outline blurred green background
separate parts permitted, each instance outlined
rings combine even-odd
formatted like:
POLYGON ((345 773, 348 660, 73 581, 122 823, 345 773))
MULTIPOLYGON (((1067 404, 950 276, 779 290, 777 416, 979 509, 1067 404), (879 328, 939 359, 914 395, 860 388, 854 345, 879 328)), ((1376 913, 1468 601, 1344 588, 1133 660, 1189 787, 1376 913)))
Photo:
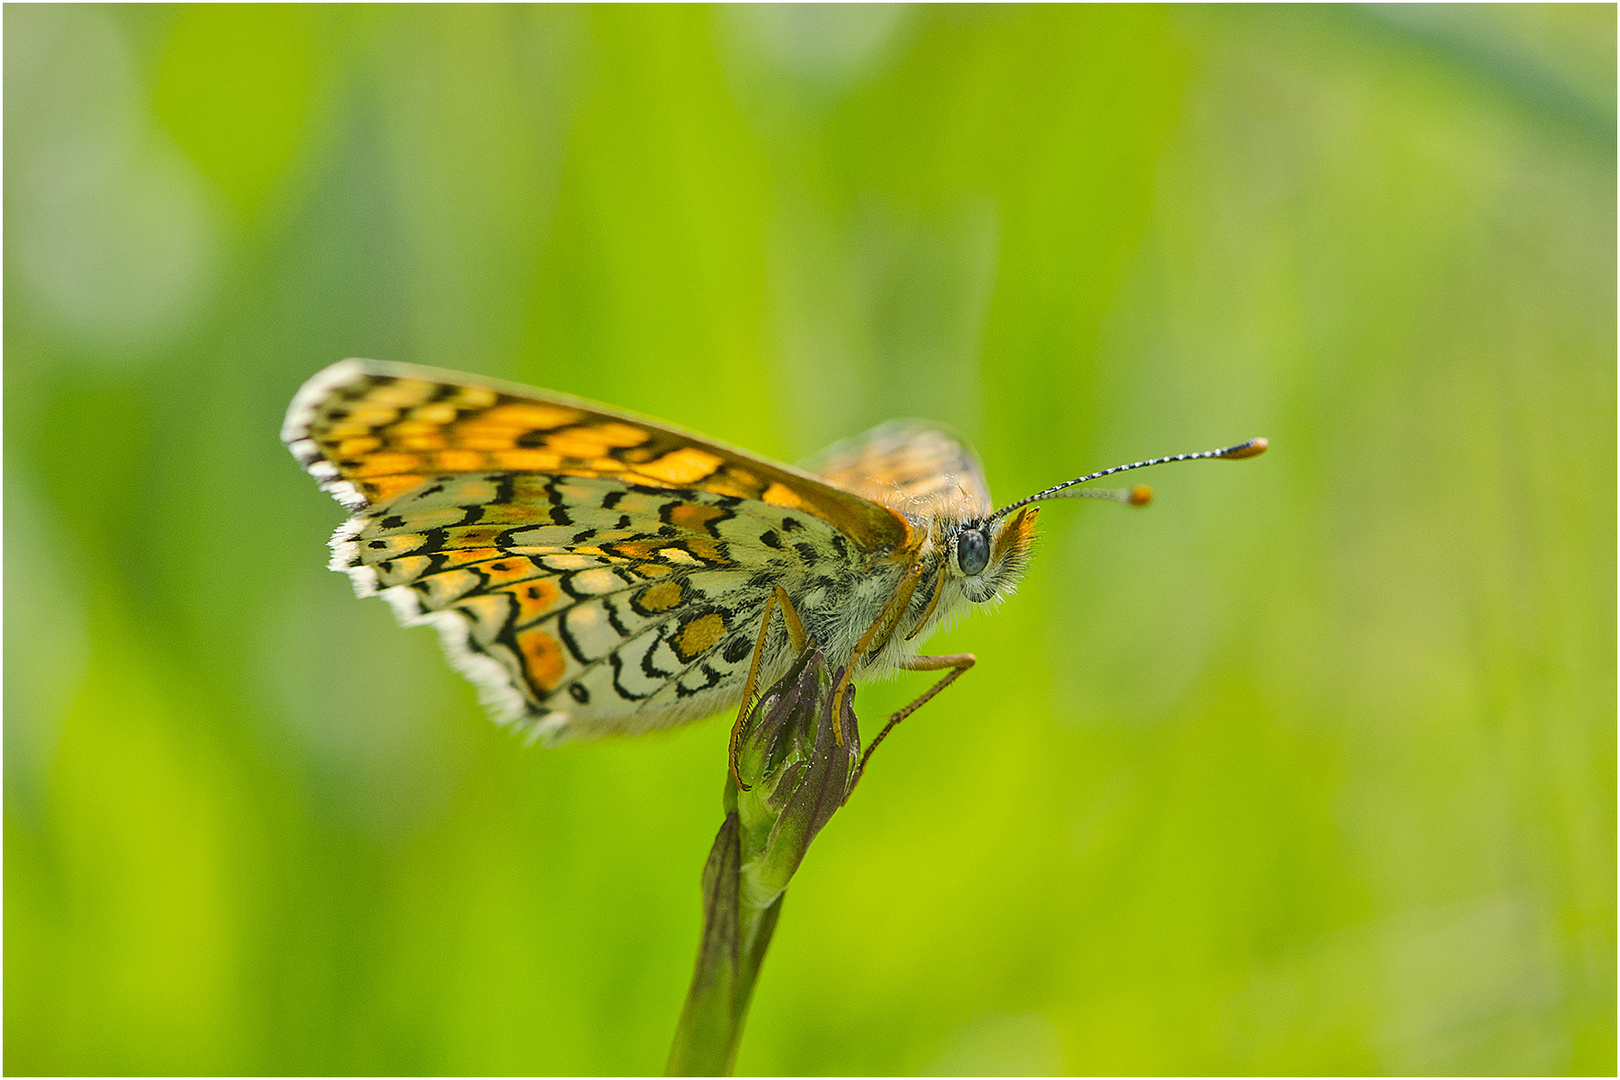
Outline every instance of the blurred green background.
MULTIPOLYGON (((738 1069, 766 1073, 1612 1073, 1616 1066, 1616 8, 310 7, 5 8, 5 1056, 7 1073, 640 1073, 661 1071, 697 945, 699 870, 720 818, 726 724, 542 753, 489 724, 427 629, 404 630, 325 567, 325 539, 344 516, 277 443, 280 415, 302 379, 350 354, 428 363, 520 380, 627 406, 789 461, 892 415, 935 417, 972 437, 1002 502, 1101 465, 1269 435, 1267 458, 1157 471, 1152 510, 1055 504, 1022 592, 931 643, 979 655, 976 670, 898 732, 800 871, 762 979, 738 1069)), ((867 727, 924 685, 915 675, 861 694, 867 727)))

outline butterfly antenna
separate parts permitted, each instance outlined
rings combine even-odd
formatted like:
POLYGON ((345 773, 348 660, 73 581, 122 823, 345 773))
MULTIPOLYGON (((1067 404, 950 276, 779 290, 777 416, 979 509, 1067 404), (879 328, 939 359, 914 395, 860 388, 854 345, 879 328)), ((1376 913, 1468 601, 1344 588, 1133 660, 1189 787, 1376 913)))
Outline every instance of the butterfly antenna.
POLYGON ((1139 484, 1129 488, 1103 489, 1087 488, 1064 492, 1052 497, 1059 498, 1093 498, 1135 506, 1144 506, 1151 502, 1153 495, 1151 487, 1145 484, 1139 484))
POLYGON ((1059 484, 995 511, 988 520, 995 520, 1032 503, 1054 498, 1099 498, 1139 506, 1148 504, 1152 496, 1151 489, 1144 484, 1127 489, 1101 489, 1069 490, 1085 483, 1118 473, 1167 463, 1205 459, 1225 459, 1234 460, 1257 456, 1267 451, 1268 441, 1264 438, 1255 438, 1229 447, 1198 453, 1180 454, 1150 459, 1109 468, 1059 484))

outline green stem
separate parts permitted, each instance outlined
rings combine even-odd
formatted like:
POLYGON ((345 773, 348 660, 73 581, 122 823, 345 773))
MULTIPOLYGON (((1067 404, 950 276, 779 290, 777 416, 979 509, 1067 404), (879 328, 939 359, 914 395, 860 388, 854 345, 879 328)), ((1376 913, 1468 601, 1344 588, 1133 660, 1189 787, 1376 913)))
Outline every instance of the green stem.
POLYGON ((784 677, 762 695, 741 726, 723 800, 726 817, 711 850, 702 878, 704 925, 691 985, 667 1064, 667 1075, 730 1075, 758 974, 778 921, 786 888, 815 836, 848 795, 859 758, 859 730, 846 697, 841 729, 832 716, 834 677, 820 651, 807 647, 784 677))
POLYGON ((737 890, 739 859, 738 816, 731 812, 718 833, 703 873, 704 921, 699 953, 687 999, 678 1025, 666 1071, 670 1076, 721 1075, 727 1072, 741 1031, 735 1021, 738 955, 737 890))
POLYGON ((731 1075, 757 976, 782 908, 781 894, 763 908, 739 900, 740 847, 738 814, 729 813, 715 840, 703 875, 704 929, 694 975, 673 1043, 665 1074, 673 1076, 731 1075))
MULTIPOLYGON (((749 1008, 756 979, 779 918, 785 893, 762 909, 747 906, 740 912, 743 932, 740 938, 742 944, 738 988, 738 999, 736 1021, 738 1039, 749 1008)), ((725 1070, 729 1074, 734 1063, 735 1044, 725 1070)))

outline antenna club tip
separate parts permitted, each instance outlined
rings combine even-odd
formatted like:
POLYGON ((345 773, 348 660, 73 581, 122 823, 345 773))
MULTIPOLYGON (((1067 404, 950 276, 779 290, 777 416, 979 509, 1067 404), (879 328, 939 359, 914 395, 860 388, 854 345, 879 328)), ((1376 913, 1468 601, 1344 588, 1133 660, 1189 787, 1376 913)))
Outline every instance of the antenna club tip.
POLYGON ((1139 484, 1130 489, 1126 502, 1132 506, 1140 507, 1148 505, 1152 501, 1153 493, 1151 487, 1145 484, 1139 484))
POLYGON ((1258 437, 1232 447, 1220 454, 1221 459, 1235 460, 1259 456, 1267 451, 1269 444, 1265 437, 1258 437))

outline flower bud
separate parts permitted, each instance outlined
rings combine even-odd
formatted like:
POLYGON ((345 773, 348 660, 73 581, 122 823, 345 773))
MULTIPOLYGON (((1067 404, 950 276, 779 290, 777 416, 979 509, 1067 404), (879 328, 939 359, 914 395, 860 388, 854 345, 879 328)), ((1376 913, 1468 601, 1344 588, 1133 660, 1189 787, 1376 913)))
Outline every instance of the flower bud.
POLYGON ((853 709, 853 693, 845 694, 842 705, 842 744, 834 737, 833 691, 838 673, 830 671, 821 650, 811 647, 802 652, 788 673, 762 695, 746 718, 738 745, 737 774, 748 789, 734 793, 740 821, 741 858, 740 899, 744 905, 767 906, 783 892, 817 833, 843 803, 853 781, 860 754, 859 735, 853 709))

